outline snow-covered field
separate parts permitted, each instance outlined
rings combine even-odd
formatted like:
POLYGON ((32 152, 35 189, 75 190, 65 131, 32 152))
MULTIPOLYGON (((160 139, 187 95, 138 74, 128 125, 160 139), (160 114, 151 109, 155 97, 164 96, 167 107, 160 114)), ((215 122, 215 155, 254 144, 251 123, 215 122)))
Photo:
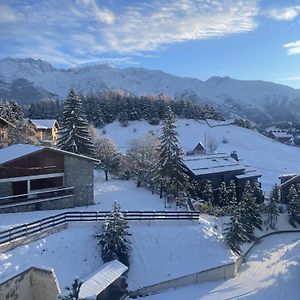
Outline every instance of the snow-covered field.
POLYGON ((165 299, 180 300, 213 299, 217 300, 230 299, 239 299, 272 300, 276 299, 281 300, 296 300, 300 299, 300 290, 299 286, 300 278, 300 233, 290 233, 267 237, 255 248, 241 268, 240 272, 236 278, 230 280, 199 284, 183 288, 173 290, 143 298, 146 300, 161 300, 165 299))
MULTIPOLYGON (((220 219, 203 215, 198 221, 162 221, 158 222, 150 221, 133 221, 129 223, 132 243, 131 264, 128 281, 130 289, 134 289, 219 265, 230 261, 235 257, 222 240, 220 219)), ((0 282, 16 273, 33 265, 53 268, 57 276, 62 289, 66 286, 70 286, 76 277, 83 279, 102 265, 99 248, 94 237, 95 232, 100 229, 98 224, 77 223, 69 225, 69 228, 35 242, 17 248, 0 255, 0 282)), ((111 210, 113 202, 116 201, 121 204, 122 209, 164 210, 164 201, 157 196, 142 188, 137 188, 133 182, 129 181, 113 180, 105 181, 101 173, 97 172, 95 178, 95 192, 96 204, 88 207, 74 208, 70 210, 111 210)), ((0 219, 1 229, 13 225, 31 221, 61 212, 62 211, 43 211, 38 212, 2 214, 0 219)))
MULTIPOLYGON (((266 137, 252 130, 247 129, 232 125, 226 125, 228 122, 223 123, 224 126, 209 127, 204 121, 199 122, 194 120, 179 119, 177 122, 177 128, 180 135, 180 139, 181 145, 185 151, 192 150, 200 140, 204 144, 205 138, 214 138, 219 144, 216 152, 225 152, 230 154, 233 151, 237 151, 239 157, 243 162, 251 165, 261 172, 263 176, 261 179, 263 190, 269 191, 274 183, 279 182, 278 175, 289 173, 300 173, 300 148, 289 146, 266 137)), ((119 147, 122 152, 126 152, 128 148, 128 142, 134 138, 138 138, 146 134, 150 131, 159 136, 160 131, 160 126, 149 125, 146 121, 133 121, 126 127, 122 127, 118 121, 110 124, 105 127, 106 135, 111 137, 119 147)), ((211 125, 223 125, 215 121, 209 121, 211 125)))

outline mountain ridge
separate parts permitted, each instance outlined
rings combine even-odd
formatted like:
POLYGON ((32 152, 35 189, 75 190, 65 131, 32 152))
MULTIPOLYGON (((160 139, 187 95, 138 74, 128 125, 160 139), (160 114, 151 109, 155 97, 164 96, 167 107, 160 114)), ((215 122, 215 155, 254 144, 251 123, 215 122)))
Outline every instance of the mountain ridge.
POLYGON ((215 105, 228 114, 234 114, 257 122, 270 121, 294 121, 300 117, 300 90, 280 84, 261 80, 242 80, 234 79, 228 76, 221 77, 213 76, 203 81, 197 78, 176 76, 160 70, 153 70, 131 67, 121 69, 104 64, 64 69, 56 68, 46 61, 29 58, 13 58, 9 57, 0 60, 0 99, 14 99, 22 103, 28 103, 47 98, 55 98, 64 99, 72 86, 85 95, 90 94, 96 94, 105 90, 123 90, 139 96, 163 94, 178 98, 184 97, 200 103, 209 103, 215 105))

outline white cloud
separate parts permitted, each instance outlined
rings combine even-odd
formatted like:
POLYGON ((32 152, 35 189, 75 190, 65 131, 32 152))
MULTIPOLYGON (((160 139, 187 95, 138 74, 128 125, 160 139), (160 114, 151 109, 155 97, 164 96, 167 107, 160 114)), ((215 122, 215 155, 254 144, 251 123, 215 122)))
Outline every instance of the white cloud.
POLYGON ((138 0, 130 5, 123 1, 67 0, 30 1, 26 0, 3 0, 12 6, 22 18, 19 18, 14 27, 0 26, 0 43, 5 41, 5 46, 12 55, 23 53, 30 55, 30 48, 35 56, 41 50, 41 56, 54 59, 56 55, 60 62, 65 59, 66 63, 71 64, 78 61, 88 60, 97 57, 109 57, 116 53, 126 57, 158 50, 167 45, 186 41, 206 39, 220 37, 232 34, 253 31, 257 26, 255 18, 258 13, 257 0, 155 0, 151 1, 145 0, 138 0), (18 41, 10 46, 10 41, 18 41))
POLYGON ((287 49, 288 54, 291 55, 300 54, 300 40, 298 40, 296 41, 284 44, 283 47, 287 49))
POLYGON ((293 6, 282 8, 277 8, 269 10, 270 11, 266 14, 270 17, 276 20, 281 21, 288 21, 292 20, 298 16, 300 12, 300 5, 295 5, 297 6, 293 6))
POLYGON ((18 20, 18 16, 10 6, 2 4, 0 4, 0 24, 3 23, 13 23, 17 21, 18 20))

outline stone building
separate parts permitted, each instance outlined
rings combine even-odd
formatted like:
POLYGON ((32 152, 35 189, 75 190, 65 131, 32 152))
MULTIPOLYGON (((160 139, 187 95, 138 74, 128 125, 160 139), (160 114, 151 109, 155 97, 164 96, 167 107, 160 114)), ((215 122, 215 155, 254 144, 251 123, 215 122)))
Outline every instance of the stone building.
POLYGON ((0 149, 0 212, 15 211, 41 210, 46 209, 58 209, 70 207, 89 205, 94 203, 94 196, 93 189, 94 179, 93 174, 94 166, 98 161, 88 157, 57 149, 49 147, 19 144, 0 149))

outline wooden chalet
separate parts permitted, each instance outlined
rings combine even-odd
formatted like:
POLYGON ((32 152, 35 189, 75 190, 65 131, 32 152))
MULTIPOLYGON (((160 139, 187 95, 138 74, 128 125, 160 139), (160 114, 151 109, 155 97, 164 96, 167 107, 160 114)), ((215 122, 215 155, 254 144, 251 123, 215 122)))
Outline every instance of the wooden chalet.
POLYGON ((15 128, 15 125, 14 125, 8 121, 1 117, 0 118, 0 146, 4 147, 8 145, 9 143, 9 129, 11 128, 15 128))
POLYGON ((55 145, 57 144, 58 136, 59 125, 56 119, 29 119, 29 121, 34 127, 36 133, 35 134, 36 138, 41 141, 55 145))
POLYGON ((215 154, 193 155, 183 157, 183 161, 188 171, 190 178, 196 181, 204 186, 208 180, 212 182, 213 189, 218 189, 223 181, 228 185, 231 180, 235 181, 237 189, 237 195, 239 199, 242 194, 244 187, 245 183, 249 180, 252 184, 257 181, 262 175, 249 165, 244 165, 229 155, 222 153, 215 154))
POLYGON ((283 143, 287 143, 289 144, 293 142, 293 135, 286 132, 287 131, 283 131, 277 130, 279 131, 272 131, 268 133, 269 137, 270 137, 278 141, 283 143))
POLYGON ((281 181, 281 183, 279 187, 280 189, 281 202, 284 203, 288 203, 288 201, 287 197, 289 193, 291 186, 293 185, 298 186, 296 185, 300 184, 300 174, 288 174, 286 175, 282 175, 279 177, 281 181))
POLYGON ((48 147, 19 144, 0 149, 0 211, 19 211, 41 209, 56 209, 93 204, 93 186, 94 180, 93 175, 94 165, 97 161, 91 158, 65 151, 48 147))

